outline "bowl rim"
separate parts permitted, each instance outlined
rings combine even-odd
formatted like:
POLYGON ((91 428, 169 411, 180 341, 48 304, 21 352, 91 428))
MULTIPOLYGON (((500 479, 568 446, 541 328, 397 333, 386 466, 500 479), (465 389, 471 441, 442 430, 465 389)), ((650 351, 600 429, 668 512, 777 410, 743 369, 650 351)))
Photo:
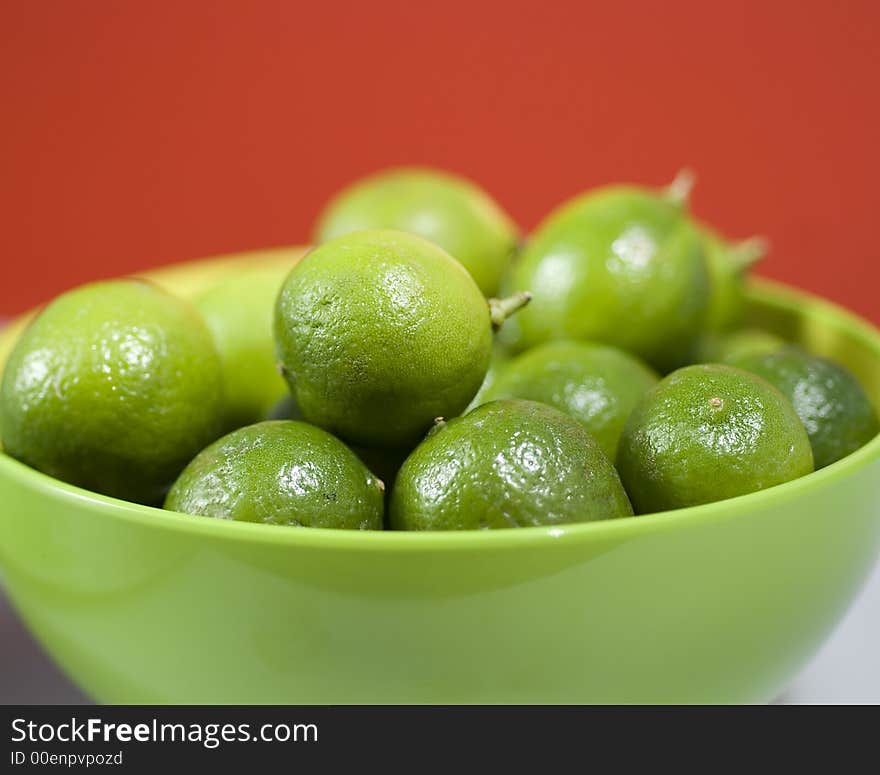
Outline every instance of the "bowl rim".
MULTIPOLYGON (((880 459, 880 434, 862 447, 830 465, 799 478, 770 488, 716 502, 656 513, 580 523, 501 530, 424 531, 346 530, 323 528, 292 529, 287 526, 250 523, 183 514, 156 507, 137 504, 90 491, 62 481, 31 468, 0 451, 0 476, 16 480, 53 500, 92 508, 110 518, 144 527, 229 541, 305 548, 373 552, 393 549, 417 552, 447 548, 465 551, 516 548, 538 545, 615 540, 724 519, 757 508, 769 508, 812 493, 831 482, 842 479, 880 459)), ((880 330, 866 320, 833 303, 812 294, 766 278, 752 278, 748 290, 749 300, 818 320, 857 339, 880 360, 880 330)), ((0 336, 14 335, 16 320, 0 336)), ((248 254, 236 254, 236 260, 248 254)), ((205 262, 218 262, 217 257, 205 262)))

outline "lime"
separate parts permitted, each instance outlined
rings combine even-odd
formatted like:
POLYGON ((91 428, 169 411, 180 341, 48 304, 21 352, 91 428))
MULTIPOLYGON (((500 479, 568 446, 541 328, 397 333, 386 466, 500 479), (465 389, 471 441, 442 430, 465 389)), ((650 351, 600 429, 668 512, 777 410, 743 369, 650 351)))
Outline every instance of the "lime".
POLYGON ((809 436, 817 469, 828 465, 856 450, 872 439, 880 430, 876 411, 864 390, 855 377, 843 366, 827 359, 812 355, 798 347, 790 346, 776 352, 741 359, 741 367, 761 376, 775 386, 791 401, 809 436))
POLYGON ((634 186, 611 186, 581 195, 549 215, 527 243, 510 276, 510 287, 532 291, 535 301, 517 318, 518 348, 528 348, 552 339, 571 338, 606 343, 633 352, 661 370, 684 363, 704 320, 709 292, 707 269, 699 237, 689 220, 678 190, 657 192, 634 186))
POLYGON ((617 458, 617 468, 637 513, 648 513, 712 502, 764 489, 796 478, 814 470, 809 439, 791 405, 779 391, 760 377, 729 366, 705 364, 686 367, 673 372, 645 395, 624 426, 617 458))
POLYGON ((632 355, 613 347, 582 342, 560 340, 542 345, 524 353, 507 364, 486 392, 484 401, 505 398, 519 398, 543 402, 563 411, 580 421, 599 443, 610 459, 614 460, 621 431, 628 416, 645 392, 657 383, 658 377, 653 371, 632 355))
POLYGON ((226 427, 231 429, 256 422, 264 417, 267 411, 289 391, 277 368, 272 328, 273 308, 283 281, 290 270, 290 264, 276 267, 251 270, 227 278, 201 295, 196 302, 212 333, 222 363, 227 410, 226 427))
POLYGON ((596 442, 578 421, 549 406, 532 401, 502 400, 482 405, 465 416, 438 425, 403 463, 391 496, 389 516, 392 528, 406 530, 454 530, 508 528, 583 522, 630 515, 632 511, 615 469, 596 442))
POLYGON ((197 455, 181 474, 169 492, 164 508, 188 514, 240 521, 290 526, 376 530, 382 528, 384 486, 343 443, 325 431, 302 422, 286 421, 267 421, 239 429, 223 437, 197 455))
POLYGON ((457 416, 473 398, 485 377, 491 353, 492 329, 528 297, 488 303, 463 267, 439 247, 415 235, 391 231, 362 231, 339 237, 315 249, 293 269, 284 284, 276 309, 275 327, 276 345, 292 393, 304 418, 353 443, 373 447, 403 447, 416 444, 436 416, 457 416))
POLYGON ((316 242, 324 242, 350 232, 367 229, 391 229, 413 233, 437 244, 461 262, 486 296, 495 295, 518 242, 518 228, 487 193, 470 181, 448 173, 422 168, 400 168, 383 171, 356 182, 336 196, 322 212, 316 231, 316 242))
POLYGON ((64 294, 51 302, 23 333, 9 359, 0 389, 3 443, 7 453, 38 470, 93 491, 144 503, 160 503, 169 485, 195 453, 219 435, 224 410, 220 362, 210 334, 196 308, 145 281, 117 280, 87 285, 64 294))
POLYGON ((730 329, 740 322, 744 314, 746 301, 745 288, 747 274, 765 255, 768 249, 766 241, 756 237, 734 243, 729 242, 716 231, 705 225, 699 225, 698 230, 701 236, 709 274, 709 304, 703 327, 704 331, 724 331, 730 329))

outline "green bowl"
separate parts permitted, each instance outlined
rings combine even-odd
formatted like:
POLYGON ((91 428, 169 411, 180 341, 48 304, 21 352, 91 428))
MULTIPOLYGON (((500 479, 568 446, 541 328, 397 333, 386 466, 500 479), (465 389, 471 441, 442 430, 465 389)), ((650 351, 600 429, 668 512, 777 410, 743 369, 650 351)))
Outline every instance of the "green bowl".
MULTIPOLYGON (((769 701, 781 691, 832 630, 871 568, 880 540, 880 437, 842 461, 794 482, 727 501, 656 515, 556 528, 431 534, 373 533, 285 528, 187 517, 104 497, 56 481, 0 454, 0 560, 9 594, 32 632, 75 682, 100 702, 123 703, 733 703, 769 701)), ((750 290, 752 320, 848 365, 880 404, 880 334, 873 326, 821 300, 762 280, 750 290)), ((217 261, 154 273, 156 279, 190 293, 217 275, 217 261)), ((246 256, 220 263, 230 272, 252 260, 246 256)), ((283 251, 272 260, 291 260, 296 251, 283 251)))

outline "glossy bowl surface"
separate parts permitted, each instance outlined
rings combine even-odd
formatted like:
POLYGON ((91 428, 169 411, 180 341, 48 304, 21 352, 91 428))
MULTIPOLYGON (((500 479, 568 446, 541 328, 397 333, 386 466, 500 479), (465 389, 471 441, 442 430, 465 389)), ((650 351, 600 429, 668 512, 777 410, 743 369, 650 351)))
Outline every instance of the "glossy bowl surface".
MULTIPOLYGON (((276 527, 185 517, 92 494, 43 475, 0 453, 0 564, 8 591, 28 626, 68 674, 97 700, 114 703, 731 703, 768 701, 776 696, 829 634, 871 568, 880 540, 880 436, 844 460, 792 483, 727 501, 656 515, 558 528, 435 534, 369 533, 276 527)), ((880 405, 880 331, 828 302, 761 280, 750 290, 752 320, 850 366, 880 405)), ((187 295, 255 261, 294 261, 302 251, 285 248, 146 273, 187 295)), ((0 362, 17 331, 14 325, 0 338, 0 362)))

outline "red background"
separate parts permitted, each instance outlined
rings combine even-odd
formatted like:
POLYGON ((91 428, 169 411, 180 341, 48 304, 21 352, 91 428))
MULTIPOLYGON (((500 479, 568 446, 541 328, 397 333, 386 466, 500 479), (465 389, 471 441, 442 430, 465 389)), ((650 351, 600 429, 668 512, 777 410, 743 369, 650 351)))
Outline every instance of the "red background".
POLYGON ((477 0, 336 2, 180 2, 0 0, 0 314, 16 312, 80 281, 193 257, 306 240, 317 211, 332 192, 356 176, 386 165, 417 161, 458 170, 482 182, 528 228, 552 206, 581 189, 617 179, 663 184, 685 163, 700 175, 694 209, 734 236, 766 233, 775 249, 761 272, 825 294, 880 322, 877 296, 880 108, 878 104, 880 4, 870 0, 839 2, 735 2, 620 0, 598 3, 484 3, 477 0))

